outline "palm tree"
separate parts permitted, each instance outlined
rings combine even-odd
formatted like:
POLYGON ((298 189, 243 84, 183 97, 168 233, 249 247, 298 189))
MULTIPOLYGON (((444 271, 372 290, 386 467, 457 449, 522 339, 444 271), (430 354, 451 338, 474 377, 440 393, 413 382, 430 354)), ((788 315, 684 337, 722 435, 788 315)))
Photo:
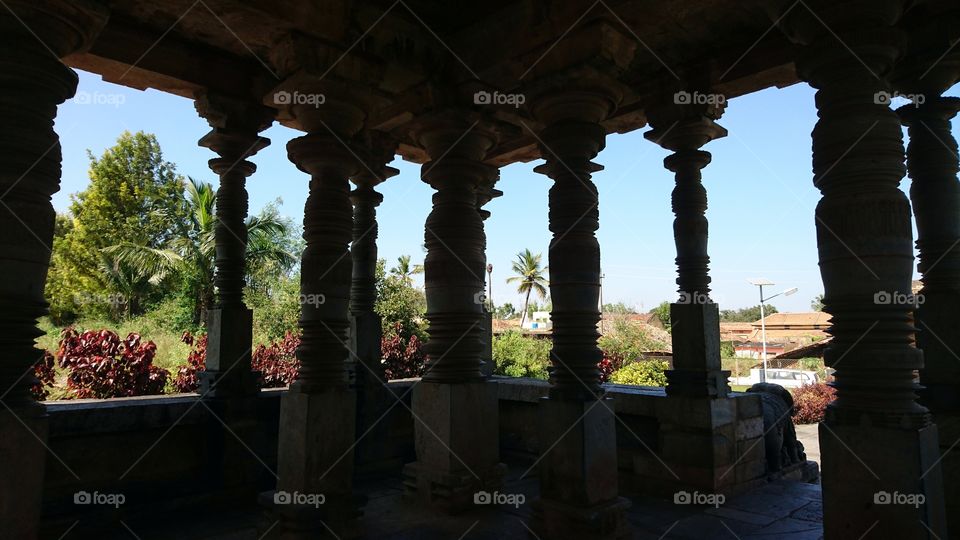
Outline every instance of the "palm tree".
POLYGON ((407 255, 398 256, 398 265, 390 269, 390 273, 401 278, 408 284, 412 284, 412 275, 421 273, 425 270, 422 265, 411 265, 411 256, 407 255))
POLYGON ((547 271, 548 267, 540 268, 541 260, 541 254, 534 255, 528 248, 517 254, 517 260, 512 263, 512 271, 518 275, 508 278, 507 283, 519 282, 517 292, 526 295, 522 312, 521 325, 522 329, 526 316, 531 292, 535 291, 542 300, 546 300, 548 282, 544 275, 547 271))
MULTIPOLYGON (((215 241, 215 227, 217 220, 215 212, 216 194, 211 184, 200 182, 190 178, 186 188, 190 210, 190 220, 180 236, 173 239, 163 249, 129 243, 111 246, 102 250, 118 264, 141 276, 149 276, 150 281, 156 283, 171 275, 183 276, 188 292, 194 301, 194 323, 198 324, 205 319, 204 313, 214 305, 215 241)), ((296 263, 296 257, 283 249, 282 238, 289 233, 289 226, 275 215, 250 216, 245 223, 248 235, 246 258, 248 269, 263 264, 275 263, 286 271, 296 263)))

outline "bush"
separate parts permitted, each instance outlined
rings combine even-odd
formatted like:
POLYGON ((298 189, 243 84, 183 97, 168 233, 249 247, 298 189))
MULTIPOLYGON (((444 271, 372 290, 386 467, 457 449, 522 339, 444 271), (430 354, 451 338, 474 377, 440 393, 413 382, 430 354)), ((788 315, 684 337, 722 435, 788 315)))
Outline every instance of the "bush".
POLYGON ((667 381, 665 372, 669 367, 669 362, 660 360, 638 360, 624 366, 611 374, 610 379, 612 383, 645 386, 654 386, 661 387, 666 386, 667 381))
POLYGON ((38 401, 42 401, 48 397, 49 392, 45 387, 52 386, 55 381, 54 358, 53 354, 47 350, 43 350, 42 355, 34 365, 34 374, 36 381, 31 387, 31 393, 34 399, 38 401))
POLYGON ((300 363, 296 356, 296 351, 301 341, 299 335, 287 332, 282 340, 273 342, 268 345, 258 345, 252 354, 251 365, 252 370, 260 372, 259 382, 261 388, 273 388, 286 386, 295 381, 299 373, 300 363))
POLYGON ((794 402, 794 422, 798 424, 807 424, 818 423, 823 420, 827 405, 835 399, 835 389, 824 382, 800 386, 792 391, 794 402))
POLYGON ((625 360, 621 354, 615 353, 608 354, 604 353, 603 357, 597 365, 600 372, 600 379, 601 383, 605 383, 609 381, 612 374, 622 368, 625 360))
POLYGON ((63 331, 57 356, 60 367, 68 369, 67 386, 75 398, 104 398, 162 394, 169 374, 166 370, 153 365, 153 360, 156 353, 156 346, 152 341, 142 342, 140 334, 131 333, 123 340, 114 332, 107 330, 79 332, 70 326, 63 331))
POLYGON ((179 367, 176 377, 173 383, 173 385, 177 392, 186 393, 195 392, 199 386, 198 374, 205 369, 205 359, 207 343, 207 335, 204 334, 198 337, 193 336, 190 332, 184 332, 180 340, 192 348, 187 358, 187 363, 179 367))
POLYGON ((670 345, 664 342, 653 335, 649 334, 647 328, 639 324, 635 324, 624 318, 616 318, 614 323, 612 331, 605 334, 599 339, 598 344, 605 357, 612 358, 622 358, 625 363, 641 358, 643 354, 652 351, 662 351, 670 349, 670 345))
POLYGON ((383 365, 385 376, 387 380, 417 377, 422 376, 424 372, 426 356, 422 349, 423 343, 415 332, 406 337, 403 325, 397 322, 389 334, 384 335, 381 342, 381 361, 383 365))
POLYGON ((504 375, 514 377, 529 377, 547 380, 548 376, 548 368, 550 364, 550 355, 551 345, 550 341, 523 336, 519 331, 511 330, 493 338, 493 358, 495 365, 494 372, 499 375, 504 375))

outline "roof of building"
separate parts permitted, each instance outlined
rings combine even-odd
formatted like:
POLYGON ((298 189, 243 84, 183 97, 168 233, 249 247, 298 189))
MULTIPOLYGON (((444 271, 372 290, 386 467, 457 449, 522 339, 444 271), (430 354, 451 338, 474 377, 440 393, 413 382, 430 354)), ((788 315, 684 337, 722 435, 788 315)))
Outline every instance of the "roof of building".
MULTIPOLYGON (((768 334, 771 329, 780 329, 784 330, 797 329, 805 329, 826 330, 830 325, 831 314, 817 310, 816 312, 798 312, 776 313, 766 316, 763 320, 767 328, 768 334)), ((755 328, 760 328, 761 324, 760 320, 751 324, 755 328)))

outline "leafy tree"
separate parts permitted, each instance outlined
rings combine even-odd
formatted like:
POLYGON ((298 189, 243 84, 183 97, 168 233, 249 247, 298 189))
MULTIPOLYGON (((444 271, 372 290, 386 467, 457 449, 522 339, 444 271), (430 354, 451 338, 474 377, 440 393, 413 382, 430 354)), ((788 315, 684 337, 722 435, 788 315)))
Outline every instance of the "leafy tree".
POLYGON ((670 310, 670 301, 664 301, 650 311, 650 313, 654 313, 668 331, 671 327, 670 310))
MULTIPOLYGON (((761 318, 760 309, 760 305, 744 308, 737 310, 720 310, 720 322, 753 322, 757 321, 761 318)), ((765 315, 770 315, 778 312, 775 306, 768 304, 764 306, 765 315)))
POLYGON ((494 317, 498 319, 506 319, 510 318, 516 314, 516 310, 512 303, 505 303, 500 306, 495 308, 494 312, 494 317))
POLYGON ((116 317, 119 313, 106 302, 78 302, 77 298, 100 298, 122 293, 119 282, 104 273, 102 249, 118 243, 132 243, 158 249, 177 236, 189 212, 183 196, 184 180, 176 171, 175 165, 164 160, 156 136, 140 132, 134 134, 123 132, 113 147, 109 148, 97 159, 88 150, 90 184, 85 190, 73 195, 68 215, 58 216, 46 294, 55 321, 68 320, 80 312, 116 317))
POLYGON ((643 354, 652 351, 661 351, 669 349, 669 344, 663 342, 648 333, 646 329, 640 324, 635 324, 624 318, 618 318, 613 321, 613 330, 600 337, 598 345, 605 356, 621 358, 627 363, 641 358, 643 354))
POLYGON ((411 255, 403 255, 397 258, 397 266, 390 269, 390 274, 399 277, 409 284, 412 284, 412 275, 423 273, 424 269, 422 265, 411 265, 411 255))
POLYGON ((547 267, 541 268, 541 254, 533 255, 529 248, 517 254, 517 260, 512 263, 512 270, 517 275, 507 279, 507 283, 518 282, 517 292, 525 295, 524 306, 522 311, 521 328, 526 318, 529 304, 530 294, 535 291, 540 298, 545 300, 547 296, 547 287, 548 283, 544 274, 548 269, 547 267))
POLYGON ((495 365, 495 373, 499 375, 505 375, 513 377, 532 377, 540 379, 547 379, 550 362, 550 354, 551 344, 549 340, 538 339, 525 336, 520 331, 509 331, 493 338, 493 358, 495 365))
POLYGON ((390 336, 398 332, 406 338, 416 335, 421 342, 426 339, 427 335, 426 331, 427 325, 424 318, 426 311, 426 298, 423 290, 415 287, 408 281, 409 277, 402 274, 393 273, 389 275, 385 271, 386 261, 381 259, 377 261, 376 275, 377 298, 374 310, 381 316, 384 336, 390 336))
POLYGON ((814 311, 823 311, 824 305, 823 300, 825 295, 822 294, 818 294, 811 302, 811 309, 814 311))
POLYGON ((622 302, 616 302, 618 303, 604 304, 603 307, 603 312, 606 313, 621 315, 626 314, 633 314, 638 313, 632 307, 628 306, 622 302))
MULTIPOLYGON (((214 305, 215 240, 215 210, 216 196, 212 185, 190 179, 187 189, 190 212, 188 226, 181 236, 171 239, 165 246, 157 247, 127 242, 105 248, 104 252, 143 275, 149 275, 151 280, 158 282, 170 275, 178 275, 182 280, 182 287, 193 300, 194 324, 203 322, 205 312, 214 305)), ((295 256, 283 249, 284 238, 290 234, 287 225, 273 214, 250 216, 246 222, 248 241, 246 253, 247 267, 254 268, 265 263, 273 263, 288 271, 296 263, 295 256)))

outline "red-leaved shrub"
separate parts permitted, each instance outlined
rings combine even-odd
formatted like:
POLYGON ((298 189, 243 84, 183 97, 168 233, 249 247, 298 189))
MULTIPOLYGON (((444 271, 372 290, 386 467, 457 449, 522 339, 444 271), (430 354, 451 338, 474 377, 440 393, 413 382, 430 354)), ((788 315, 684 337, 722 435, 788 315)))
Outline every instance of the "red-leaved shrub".
POLYGON ((199 336, 194 336, 189 332, 184 332, 180 340, 191 347, 186 364, 179 367, 176 377, 173 384, 176 390, 183 393, 195 392, 199 386, 198 374, 205 369, 205 361, 207 342, 207 333, 199 336))
POLYGON ((414 334, 406 337, 400 324, 397 323, 393 332, 383 337, 381 343, 381 357, 385 376, 387 380, 419 377, 423 375, 424 371, 426 356, 422 349, 423 342, 414 334))
POLYGON ((835 399, 835 389, 825 383, 821 382, 813 384, 804 385, 792 391, 794 401, 795 411, 793 417, 796 424, 807 424, 818 423, 823 420, 827 405, 835 399))
POLYGON ((44 400, 49 394, 48 390, 44 387, 52 385, 55 381, 54 360, 53 354, 46 350, 43 350, 43 354, 34 365, 34 374, 36 381, 31 388, 31 393, 34 399, 38 401, 44 400))
POLYGON ((258 345, 252 354, 251 365, 252 370, 260 372, 259 380, 261 388, 270 388, 287 386, 297 379, 300 367, 300 362, 296 357, 296 350, 301 341, 299 335, 288 332, 281 341, 269 343, 270 346, 258 345))
POLYGON ((622 368, 624 363, 624 358, 622 354, 614 352, 612 353, 604 353, 603 357, 597 365, 600 372, 600 382, 604 383, 608 382, 612 373, 622 368))
POLYGON ((156 351, 156 346, 152 341, 142 342, 140 334, 130 333, 124 340, 110 330, 91 330, 81 333, 69 326, 62 333, 57 356, 60 367, 68 369, 67 387, 76 398, 104 398, 162 394, 169 375, 167 371, 152 364, 156 351))

